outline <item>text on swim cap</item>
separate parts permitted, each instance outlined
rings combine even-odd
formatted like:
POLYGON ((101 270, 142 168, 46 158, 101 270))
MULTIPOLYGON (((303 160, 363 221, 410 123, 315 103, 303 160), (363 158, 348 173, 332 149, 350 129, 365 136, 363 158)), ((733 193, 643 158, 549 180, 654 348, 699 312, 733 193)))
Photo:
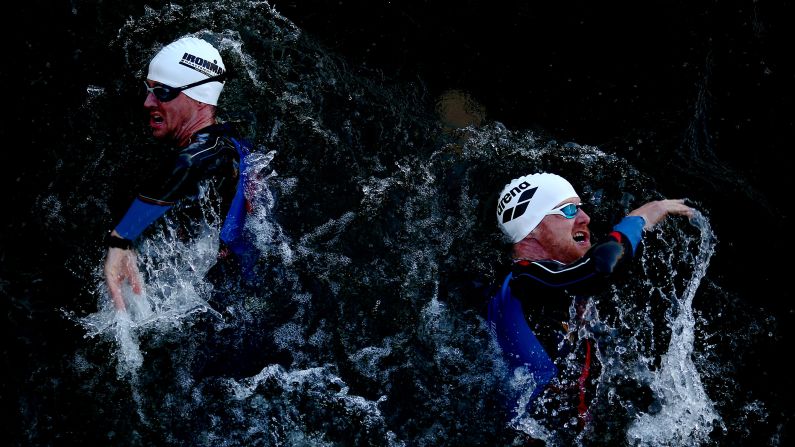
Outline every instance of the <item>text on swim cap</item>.
POLYGON ((209 77, 222 74, 226 71, 214 62, 211 62, 191 54, 185 52, 180 60, 179 64, 195 70, 209 77))
POLYGON ((503 197, 498 205, 498 214, 502 214, 502 222, 505 223, 524 214, 529 204, 530 199, 533 197, 538 188, 538 187, 529 188, 530 184, 525 181, 513 188, 507 193, 503 197), (516 206, 514 207, 503 210, 508 203, 519 193, 521 193, 516 206))
POLYGON ((510 201, 514 197, 519 193, 529 187, 531 185, 527 181, 523 181, 517 186, 513 188, 503 196, 498 204, 497 214, 501 214, 504 208, 510 201))

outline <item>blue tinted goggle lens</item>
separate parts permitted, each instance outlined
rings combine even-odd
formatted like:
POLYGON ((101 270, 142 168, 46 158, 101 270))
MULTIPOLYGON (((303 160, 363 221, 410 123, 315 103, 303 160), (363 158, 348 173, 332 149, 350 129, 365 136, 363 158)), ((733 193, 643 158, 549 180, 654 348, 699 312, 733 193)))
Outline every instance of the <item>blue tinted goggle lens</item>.
POLYGON ((569 219, 574 218, 576 215, 578 210, 578 206, 574 204, 568 204, 561 208, 560 209, 565 217, 569 219))
POLYGON ((552 214, 558 214, 563 215, 566 219, 571 219, 575 218, 579 209, 581 204, 567 203, 560 206, 546 213, 547 215, 552 214))

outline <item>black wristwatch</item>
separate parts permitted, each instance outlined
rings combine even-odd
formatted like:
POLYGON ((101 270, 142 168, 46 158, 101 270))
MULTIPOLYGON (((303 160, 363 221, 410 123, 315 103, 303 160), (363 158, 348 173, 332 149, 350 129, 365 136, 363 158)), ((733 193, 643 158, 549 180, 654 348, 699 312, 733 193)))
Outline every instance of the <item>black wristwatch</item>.
POLYGON ((106 240, 107 246, 111 248, 119 248, 129 250, 132 248, 132 241, 128 239, 116 236, 110 233, 108 233, 106 240))

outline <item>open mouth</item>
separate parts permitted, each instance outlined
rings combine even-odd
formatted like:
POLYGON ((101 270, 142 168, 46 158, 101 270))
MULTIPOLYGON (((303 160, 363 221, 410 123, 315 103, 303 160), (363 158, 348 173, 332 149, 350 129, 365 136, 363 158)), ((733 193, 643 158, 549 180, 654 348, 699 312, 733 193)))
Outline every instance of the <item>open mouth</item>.
POLYGON ((152 121, 156 124, 160 124, 164 121, 162 116, 158 115, 152 115, 152 121))
POLYGON ((585 242, 587 241, 587 237, 586 233, 579 231, 575 233, 574 232, 573 238, 577 243, 585 242))

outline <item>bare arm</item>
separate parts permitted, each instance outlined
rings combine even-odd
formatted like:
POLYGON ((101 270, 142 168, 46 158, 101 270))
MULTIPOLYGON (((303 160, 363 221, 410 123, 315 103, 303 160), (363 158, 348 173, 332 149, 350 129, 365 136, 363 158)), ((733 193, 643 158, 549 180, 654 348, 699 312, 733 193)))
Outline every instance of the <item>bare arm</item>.
POLYGON ((684 199, 666 199, 649 202, 630 212, 628 216, 639 216, 643 218, 645 222, 643 229, 648 231, 669 215, 683 215, 689 218, 693 217, 693 209, 684 204, 684 199))

